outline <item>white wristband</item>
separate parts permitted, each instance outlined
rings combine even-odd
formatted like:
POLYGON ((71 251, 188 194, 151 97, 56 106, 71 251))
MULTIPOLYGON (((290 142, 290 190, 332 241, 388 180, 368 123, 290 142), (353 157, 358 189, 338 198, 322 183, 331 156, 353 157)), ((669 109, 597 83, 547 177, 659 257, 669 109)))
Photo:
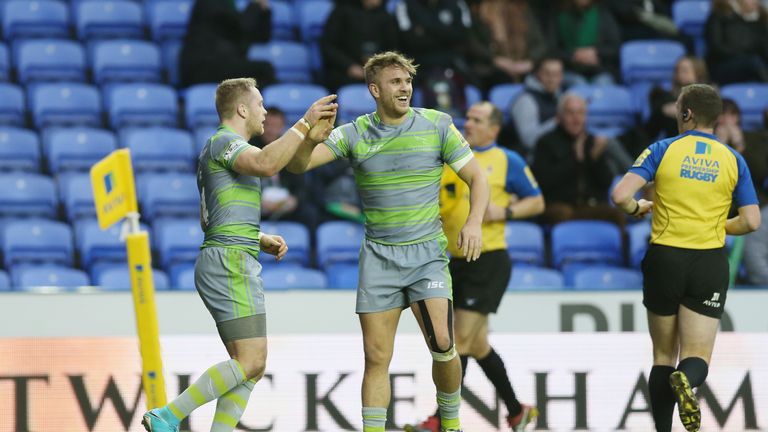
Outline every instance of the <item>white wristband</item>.
POLYGON ((302 141, 306 138, 305 134, 304 134, 294 127, 291 127, 289 130, 293 132, 299 136, 302 141))
POLYGON ((307 127, 307 129, 311 129, 311 124, 303 117, 301 118, 300 118, 299 122, 303 124, 303 125, 307 127))

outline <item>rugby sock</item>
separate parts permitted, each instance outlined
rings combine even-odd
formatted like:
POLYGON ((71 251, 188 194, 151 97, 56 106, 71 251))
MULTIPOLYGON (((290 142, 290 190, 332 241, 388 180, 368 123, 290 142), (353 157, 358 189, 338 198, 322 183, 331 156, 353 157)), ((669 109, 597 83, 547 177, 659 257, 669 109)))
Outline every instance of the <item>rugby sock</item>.
POLYGON ((708 365, 704 359, 697 357, 689 357, 680 361, 676 370, 683 372, 686 376, 692 388, 700 386, 705 380, 708 374, 708 365))
POLYGON ((514 417, 521 412, 522 408, 515 394, 510 381, 503 361, 492 347, 489 354, 482 359, 477 359, 478 364, 495 388, 497 392, 504 402, 507 408, 509 415, 514 417))
MULTIPOLYGON (((463 381, 467 371, 468 363, 470 357, 467 355, 461 355, 459 356, 460 360, 462 369, 462 384, 463 386, 463 381)), ((434 416, 439 418, 440 416, 440 412, 439 407, 438 407, 435 412, 434 416)))
POLYGON ((363 432, 384 432, 386 423, 387 412, 387 408, 373 407, 362 407, 363 427, 363 432))
POLYGON ((166 406, 176 419, 176 424, 188 416, 192 411, 208 402, 221 396, 236 387, 242 384, 246 381, 246 375, 241 365, 234 359, 219 363, 211 367, 204 373, 191 385, 175 399, 166 406))
POLYGON ((447 430, 453 429, 458 430, 460 429, 459 411, 461 399, 461 387, 458 390, 452 393, 446 393, 439 390, 437 392, 437 398, 438 408, 440 415, 441 425, 442 429, 447 430))
POLYGON ((251 379, 234 388, 217 399, 217 404, 212 426, 211 427, 211 432, 232 432, 236 427, 245 409, 251 393, 256 383, 256 379, 251 379))
POLYGON ((675 370, 673 366, 654 365, 651 370, 648 381, 652 413, 657 432, 671 432, 674 407, 677 401, 669 384, 669 377, 675 370))

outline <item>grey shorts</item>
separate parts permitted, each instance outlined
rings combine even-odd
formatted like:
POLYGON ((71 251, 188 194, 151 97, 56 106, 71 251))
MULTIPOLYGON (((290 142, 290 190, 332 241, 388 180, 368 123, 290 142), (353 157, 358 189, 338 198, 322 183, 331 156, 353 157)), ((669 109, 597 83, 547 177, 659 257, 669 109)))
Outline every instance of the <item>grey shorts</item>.
POLYGON ((201 250, 195 265, 195 283, 197 291, 216 322, 223 340, 228 341, 266 335, 265 312, 265 302, 261 276, 261 265, 250 253, 239 249, 218 247, 208 247, 201 250))
POLYGON ((406 308, 414 302, 429 298, 443 298, 452 299, 452 288, 446 252, 447 240, 443 235, 435 239, 409 245, 385 245, 365 240, 360 253, 360 267, 356 309, 357 313, 379 312, 397 308, 406 308))

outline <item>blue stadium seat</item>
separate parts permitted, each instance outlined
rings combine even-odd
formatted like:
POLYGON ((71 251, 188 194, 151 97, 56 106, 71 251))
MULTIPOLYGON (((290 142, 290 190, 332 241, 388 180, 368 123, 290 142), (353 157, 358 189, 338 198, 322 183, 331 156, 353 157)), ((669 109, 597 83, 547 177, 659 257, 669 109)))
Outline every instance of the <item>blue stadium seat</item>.
POLYGON ((509 113, 511 104, 516 97, 524 90, 524 86, 521 84, 499 84, 490 89, 489 96, 489 101, 499 108, 504 115, 505 120, 509 118, 509 113))
POLYGON ((354 290, 358 288, 359 266, 356 264, 350 264, 341 263, 329 265, 325 270, 325 273, 328 280, 328 288, 333 289, 350 289, 354 290))
POLYGON ((118 40, 107 40, 95 42, 93 50, 93 64, 92 64, 94 80, 98 85, 112 82, 157 82, 162 80, 160 49, 154 43, 142 40, 120 39, 118 40))
POLYGON ((199 218, 200 197, 198 193, 196 178, 194 174, 186 174, 168 173, 166 174, 145 174, 139 177, 138 186, 138 198, 140 203, 142 216, 148 220, 156 218, 169 216, 176 217, 186 217, 199 218))
POLYGON ((292 266, 284 268, 280 266, 275 266, 264 270, 261 275, 263 284, 265 290, 306 289, 325 289, 328 285, 325 275, 321 271, 299 267, 292 266))
POLYGON ((54 265, 44 265, 42 266, 22 266, 12 270, 13 285, 19 290, 23 290, 36 287, 45 286, 53 286, 67 288, 72 288, 91 285, 90 279, 86 273, 80 270, 69 267, 54 265))
POLYGON ((160 42, 171 39, 180 40, 185 36, 187 27, 191 14, 193 1, 160 1, 146 4, 150 30, 153 39, 160 42))
POLYGON ((23 217, 36 216, 48 218, 55 218, 58 204, 53 180, 49 177, 30 173, 14 173, 12 174, 0 174, 0 217, 23 217))
MULTIPOLYGON (((94 284, 103 290, 114 291, 130 291, 131 287, 130 272, 127 265, 119 265, 101 271, 94 280, 94 284)), ((168 290, 170 284, 167 276, 163 271, 156 269, 152 269, 154 288, 157 291, 168 290)))
POLYGON ((0 42, 0 81, 5 81, 9 80, 10 74, 10 58, 7 46, 0 42))
POLYGON ((623 264, 622 245, 622 234, 619 228, 614 224, 603 221, 587 220, 581 221, 577 220, 563 222, 554 226, 551 232, 553 265, 559 269, 565 264, 580 262, 602 263, 619 265, 623 264))
POLYGON ((649 242, 651 231, 651 225, 650 221, 643 221, 639 223, 628 225, 627 230, 629 246, 629 259, 631 267, 636 268, 640 268, 641 261, 644 257, 649 244, 649 242))
POLYGON ((173 289, 185 291, 193 291, 196 289, 195 285, 194 274, 195 270, 193 265, 182 265, 174 266, 170 273, 171 288, 173 289))
POLYGON ((96 214, 91 183, 90 174, 71 173, 59 176, 59 183, 60 199, 64 206, 66 217, 68 221, 73 222, 83 219, 96 219, 96 214))
MULTIPOLYGON (((282 236, 289 247, 288 251, 281 261, 280 265, 291 262, 297 263, 305 266, 309 266, 311 248, 310 241, 310 232, 306 226, 298 222, 282 221, 274 222, 262 222, 261 227, 261 232, 268 234, 274 234, 282 236)), ((261 261, 264 264, 270 261, 274 261, 273 258, 266 257, 261 261)))
POLYGON ((764 83, 740 83, 727 85, 721 88, 721 96, 724 98, 730 98, 737 104, 741 112, 741 123, 743 128, 750 131, 754 130, 765 129, 768 125, 763 125, 763 112, 768 109, 768 84, 764 83))
POLYGON ((144 32, 143 10, 140 5, 132 1, 113 1, 81 1, 75 9, 75 25, 78 38, 84 41, 105 38, 144 38, 144 32))
POLYGON ((24 95, 20 87, 16 85, 7 83, 0 83, 0 124, 19 126, 23 126, 25 121, 24 117, 26 109, 24 95))
POLYGON ((465 85, 465 95, 467 108, 468 108, 477 103, 483 100, 482 93, 480 89, 472 85, 465 85))
POLYGON ((673 74, 675 64, 679 58, 685 55, 685 47, 679 42, 668 40, 625 41, 621 47, 620 54, 621 72, 623 82, 628 85, 640 81, 664 82, 670 80, 673 74))
POLYGON ((86 77, 86 63, 85 52, 82 46, 75 41, 59 39, 22 40, 15 51, 15 60, 18 82, 25 83, 43 81, 60 81, 83 82, 86 77))
POLYGON ((275 40, 264 44, 255 44, 250 46, 247 56, 249 60, 261 60, 270 62, 274 68, 277 80, 286 83, 308 83, 312 81, 312 77, 310 67, 310 54, 307 48, 304 44, 296 42, 275 40))
POLYGON ((76 171, 87 172, 93 164, 99 161, 117 148, 117 141, 113 133, 107 130, 85 127, 75 127, 71 128, 53 128, 46 131, 44 135, 44 150, 49 170, 53 173, 58 173, 70 171, 76 171))
POLYGON ((342 123, 352 121, 359 116, 376 111, 376 104, 368 89, 367 85, 361 83, 359 84, 350 84, 340 87, 337 92, 338 96, 337 101, 339 105, 338 112, 338 121, 342 123))
POLYGON ((18 38, 43 37, 69 37, 69 12, 64 2, 51 0, 13 0, 4 2, 3 7, 2 19, 3 37, 7 40, 12 40, 18 38))
POLYGON ((312 84, 275 84, 264 89, 263 94, 265 105, 279 108, 286 113, 286 117, 289 124, 302 116, 314 101, 328 94, 327 90, 320 86, 312 84))
POLYGON ((40 165, 41 153, 39 140, 37 134, 30 130, 6 126, 0 126, 0 171, 17 171, 40 172, 40 165))
MULTIPOLYGON (((105 264, 109 265, 127 262, 127 256, 125 242, 120 240, 121 228, 120 224, 116 224, 106 230, 101 230, 96 220, 88 219, 85 219, 75 222, 75 247, 79 254, 81 267, 89 271, 93 270, 94 265, 99 264, 103 265, 105 264)), ((144 224, 141 224, 141 229, 147 231, 148 227, 144 224)), ((95 272, 91 274, 94 276, 95 272)))
POLYGON ((66 265, 72 265, 74 261, 73 256, 73 234, 69 225, 61 222, 42 219, 16 220, 3 224, 2 239, 3 262, 6 268, 19 264, 25 263, 29 264, 52 263, 66 265))
POLYGON ((157 248, 160 266, 164 269, 170 270, 172 266, 181 263, 194 263, 199 253, 201 244, 203 243, 204 236, 201 230, 199 219, 186 218, 188 219, 178 219, 166 220, 159 224, 155 223, 153 232, 157 248))
POLYGON ((628 128, 636 125, 636 107, 629 90, 622 86, 611 85, 601 86, 584 85, 571 87, 568 92, 574 92, 586 100, 588 104, 588 127, 593 128, 617 127, 624 128, 628 128))
POLYGON ((209 138, 211 138, 216 132, 218 128, 214 126, 204 126, 195 128, 193 136, 196 153, 200 153, 206 144, 209 138))
POLYGON ((9 291, 11 287, 10 280, 6 272, 2 270, 0 270, 0 291, 9 291))
POLYGON ((79 83, 47 83, 34 86, 30 100, 30 107, 36 127, 41 128, 52 126, 100 126, 102 122, 102 114, 101 97, 97 88, 91 85, 79 83))
POLYGON ((161 53, 163 61, 163 65, 166 75, 168 81, 171 85, 178 86, 180 82, 179 79, 179 60, 181 49, 183 44, 182 41, 176 40, 168 40, 170 41, 163 42, 161 46, 161 53))
POLYGON ((190 133, 185 130, 160 127, 152 127, 150 128, 130 128, 120 133, 122 147, 130 149, 134 169, 138 172, 153 171, 157 172, 161 171, 192 172, 195 168, 196 156, 192 137, 190 133))
POLYGON ((353 222, 341 221, 329 221, 321 224, 318 228, 316 233, 317 239, 317 260, 319 265, 324 268, 333 263, 345 262, 348 263, 357 263, 359 259, 359 252, 364 236, 362 225, 353 222))
POLYGON ((514 266, 511 277, 507 289, 509 291, 522 290, 560 290, 564 288, 564 282, 562 274, 558 270, 528 266, 514 266))
POLYGON ((515 264, 526 264, 540 266, 544 264, 544 254, 545 250, 544 231, 538 224, 530 222, 520 221, 511 221, 506 223, 505 232, 505 237, 507 244, 507 251, 515 264))
POLYGON ((178 120, 178 105, 176 93, 174 89, 166 85, 149 83, 150 84, 133 83, 131 84, 120 84, 110 87, 105 96, 105 105, 109 113, 111 128, 116 129, 128 126, 135 126, 158 125, 176 127, 178 120))
POLYGON ((271 2, 270 6, 272 11, 271 19, 272 29, 272 40, 295 40, 295 27, 293 7, 286 1, 278 0, 271 2))
MULTIPOLYGON (((651 114, 650 95, 654 87, 658 85, 667 91, 671 91, 671 82, 667 81, 656 83, 648 81, 639 81, 632 84, 629 88, 633 100, 635 105, 635 109, 640 115, 641 123, 646 123, 649 119, 651 114)), ((648 137, 652 140, 656 140, 658 137, 648 137)))
POLYGON ((579 270, 576 274, 573 288, 577 290, 617 290, 638 289, 642 289, 642 275, 639 271, 623 268, 597 266, 593 266, 579 270))
POLYGON ((315 42, 319 40, 322 34, 323 29, 328 16, 334 7, 334 2, 327 0, 306 0, 297 2, 295 6, 298 10, 298 23, 300 30, 301 39, 305 42, 315 42))
POLYGON ((218 126, 220 122, 217 113, 215 103, 215 97, 217 84, 200 84, 189 87, 184 93, 185 103, 185 112, 186 124, 188 128, 192 129, 204 126, 218 126))
POLYGON ((674 1, 672 8, 672 17, 679 30, 684 34, 690 36, 694 39, 696 54, 704 58, 706 45, 705 32, 705 26, 711 10, 711 0, 692 0, 680 1, 674 1))

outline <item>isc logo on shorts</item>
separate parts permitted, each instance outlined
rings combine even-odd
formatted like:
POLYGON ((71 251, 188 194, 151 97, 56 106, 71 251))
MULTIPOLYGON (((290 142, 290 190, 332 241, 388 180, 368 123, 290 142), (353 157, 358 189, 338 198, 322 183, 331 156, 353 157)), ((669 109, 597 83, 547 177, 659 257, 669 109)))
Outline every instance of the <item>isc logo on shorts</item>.
POLYGON ((444 289, 445 287, 445 282, 443 281, 429 281, 427 285, 427 289, 444 289))

